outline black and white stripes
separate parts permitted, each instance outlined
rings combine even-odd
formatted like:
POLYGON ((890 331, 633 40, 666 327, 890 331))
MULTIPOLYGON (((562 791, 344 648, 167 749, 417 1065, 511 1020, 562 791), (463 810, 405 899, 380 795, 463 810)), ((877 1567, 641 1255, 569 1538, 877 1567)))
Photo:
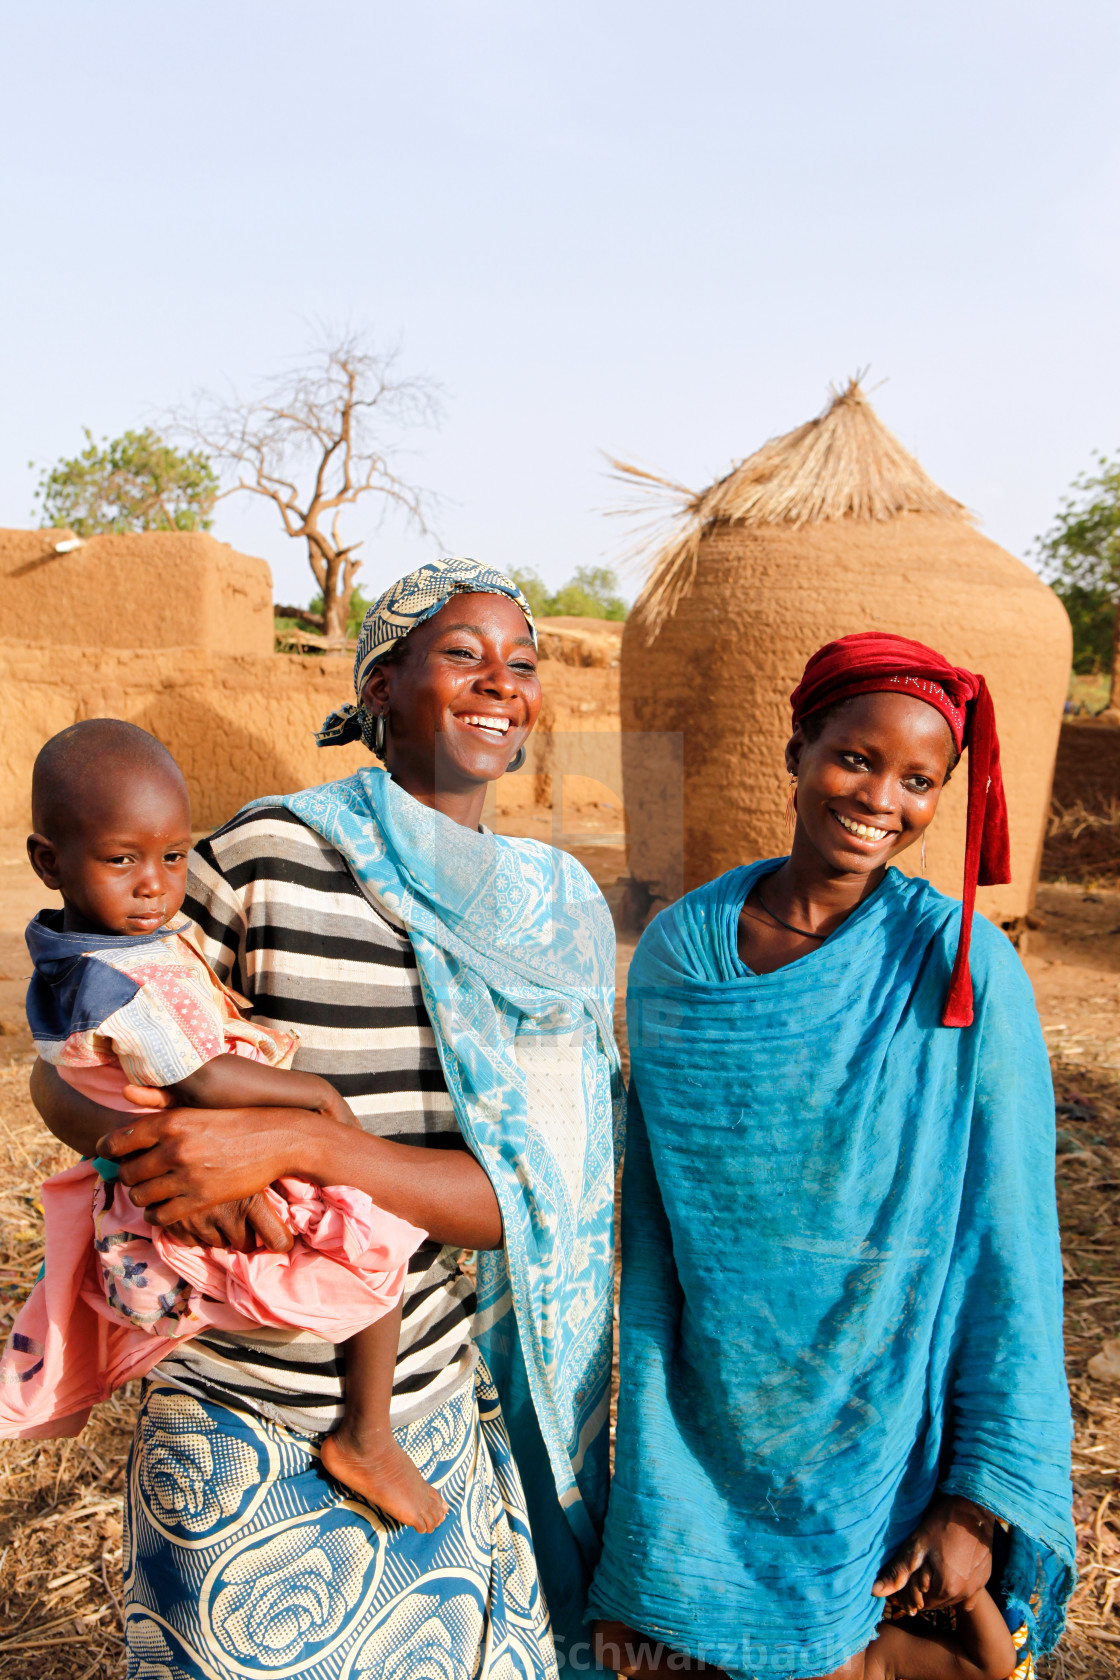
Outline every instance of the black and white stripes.
MULTIPOLYGON (((415 1146, 462 1147, 408 937, 369 904, 338 853, 285 809, 272 807, 242 813, 192 853, 189 895, 184 905, 205 955, 222 978, 252 1001, 254 1018, 301 1035, 294 1067, 328 1077, 369 1132, 415 1146)), ((336 1348, 314 1336, 256 1329, 242 1334, 207 1332, 160 1363, 159 1378, 203 1397, 248 1407, 297 1429, 317 1433, 330 1429, 341 1415, 342 1367, 336 1348)), ((443 1402, 472 1373, 475 1356, 470 1336, 474 1297, 469 1281, 458 1269, 459 1252, 427 1243, 413 1257, 406 1289, 392 1409, 393 1423, 402 1424, 443 1402)))

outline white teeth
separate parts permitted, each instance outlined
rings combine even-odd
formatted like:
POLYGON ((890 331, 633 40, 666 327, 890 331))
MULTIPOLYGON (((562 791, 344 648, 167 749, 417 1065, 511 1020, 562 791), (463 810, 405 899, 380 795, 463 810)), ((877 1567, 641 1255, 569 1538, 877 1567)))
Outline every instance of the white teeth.
POLYGON ((510 725, 510 719, 502 717, 473 715, 463 715, 461 721, 479 728, 502 735, 508 732, 510 725))
POLYGON ((890 831, 867 825, 849 818, 838 812, 833 812, 837 819, 846 830, 858 836, 875 841, 885 839, 890 831))

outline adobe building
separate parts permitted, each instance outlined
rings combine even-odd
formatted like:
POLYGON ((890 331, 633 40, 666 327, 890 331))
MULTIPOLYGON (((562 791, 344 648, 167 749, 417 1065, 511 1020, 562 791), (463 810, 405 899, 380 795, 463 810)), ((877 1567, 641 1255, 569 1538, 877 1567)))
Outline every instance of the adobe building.
MULTIPOLYGON (((881 422, 854 381, 819 417, 763 446, 710 488, 687 498, 673 534, 654 556, 648 582, 625 626, 621 677, 625 800, 631 835, 630 867, 645 913, 741 863, 787 853, 785 748, 790 732, 789 698, 811 653, 831 639, 867 629, 893 632, 930 644, 952 661, 985 674, 996 707, 1012 849, 1012 884, 980 890, 977 907, 1013 932, 1033 904, 1071 659, 1070 624, 1059 598, 1029 568, 979 532, 967 510, 933 482, 881 422)), ((960 897, 968 778, 964 767, 948 785, 927 838, 928 877, 939 890, 960 897)), ((908 874, 922 869, 916 847, 898 861, 908 874)))
POLYGON ((320 755, 313 734, 333 705, 349 693, 351 662, 342 656, 313 659, 273 653, 272 579, 268 565, 204 534, 161 532, 98 536, 80 543, 69 531, 0 530, 0 804, 4 826, 28 826, 31 765, 46 738, 81 718, 109 715, 135 722, 159 737, 179 761, 189 784, 194 824, 205 829, 227 819, 249 799, 271 792, 286 792, 349 773, 365 760, 362 749, 351 747, 320 755))
POLYGON ((195 646, 212 652, 265 655, 273 652, 272 580, 266 562, 241 554, 206 534, 163 531, 93 537, 82 541, 66 530, 0 530, 0 640, 88 648, 127 647, 153 649, 195 646))
MULTIPOLYGON (((0 827, 30 827, 30 768, 48 737, 79 719, 109 715, 137 723, 166 743, 186 775, 197 830, 226 822, 246 801, 343 777, 372 762, 362 744, 320 751, 314 737, 328 712, 352 696, 352 657, 346 654, 308 655, 275 652, 271 575, 268 565, 204 534, 159 532, 94 537, 81 543, 69 530, 0 531, 0 827)), ((543 706, 524 772, 499 783, 498 810, 509 811, 548 801, 558 773, 569 801, 597 800, 622 788, 618 727, 619 627, 558 620, 541 625, 543 706)))

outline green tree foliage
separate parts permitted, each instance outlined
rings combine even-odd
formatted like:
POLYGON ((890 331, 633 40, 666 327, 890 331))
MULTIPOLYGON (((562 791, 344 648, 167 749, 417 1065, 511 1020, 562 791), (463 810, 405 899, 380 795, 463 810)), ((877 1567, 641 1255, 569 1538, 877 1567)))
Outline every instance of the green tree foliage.
POLYGON ((42 474, 36 493, 40 523, 44 527, 68 527, 83 539, 97 534, 155 530, 202 531, 210 529, 212 511, 218 492, 218 480, 205 453, 199 450, 181 451, 167 444, 153 429, 125 432, 121 437, 96 442, 88 428, 83 428, 88 445, 78 456, 62 460, 42 474))
POLYGON ((551 610, 553 616, 578 616, 620 621, 626 618, 628 610, 626 602, 618 593, 618 580, 613 570, 605 567, 579 567, 571 580, 552 597, 551 610))
POLYGON ((1050 531, 1036 544, 1044 574, 1064 603, 1072 623, 1074 639, 1074 671, 1080 674, 1109 670, 1113 662, 1117 614, 1120 603, 1120 455, 1111 461, 1102 455, 1097 458, 1098 471, 1077 478, 1050 531))
MULTIPOLYGON (((629 610, 624 600, 615 593, 617 582, 615 574, 607 568, 579 568, 569 583, 553 594, 535 571, 523 569, 511 574, 528 600, 535 617, 576 616, 624 621, 629 610)), ((278 606, 276 610, 276 631, 319 628, 323 615, 323 595, 317 593, 304 608, 278 606)), ((355 586, 349 600, 346 635, 351 641, 357 638, 365 615, 371 605, 359 586, 355 586)))
POLYGON ((614 571, 606 567, 585 567, 578 567, 571 579, 554 593, 550 592, 537 572, 525 569, 514 572, 512 576, 528 600, 535 617, 574 616, 616 621, 626 620, 629 609, 626 602, 618 593, 618 580, 614 571))
POLYGON ((512 569, 509 575, 521 590, 527 600, 535 618, 548 616, 550 596, 547 586, 536 571, 528 568, 512 569))

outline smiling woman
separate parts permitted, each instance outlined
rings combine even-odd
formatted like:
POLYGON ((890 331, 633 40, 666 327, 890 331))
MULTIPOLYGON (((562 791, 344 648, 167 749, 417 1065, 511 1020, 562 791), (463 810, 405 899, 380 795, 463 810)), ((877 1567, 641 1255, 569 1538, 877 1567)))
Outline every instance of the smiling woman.
POLYGON ((546 845, 489 834, 479 824, 486 793, 530 733, 541 705, 533 614, 513 581, 468 559, 423 566, 387 591, 365 617, 355 667, 355 699, 325 720, 322 745, 362 738, 385 766, 246 809, 191 853, 186 911, 208 963, 252 1003, 253 1020, 300 1038, 293 1067, 326 1079, 349 1104, 360 1130, 308 1109, 154 1109, 160 1094, 133 1090, 154 1112, 127 1121, 61 1091, 39 1068, 33 1090, 49 1125, 75 1147, 119 1160, 119 1178, 152 1225, 180 1223, 206 1246, 244 1246, 245 1202, 280 1177, 354 1187, 429 1236, 409 1262, 390 1408, 395 1438, 448 1509, 431 1535, 402 1526, 351 1484, 328 1447, 342 1417, 343 1365, 335 1345, 303 1330, 220 1329, 175 1346, 153 1370, 142 1407, 131 1478, 126 1576, 131 1658, 181 1680, 215 1674, 396 1674, 432 1643, 434 1670, 486 1679, 556 1680, 556 1644, 582 1639, 586 1592, 606 1505, 613 1296, 613 1170, 621 1139, 621 1082, 613 1034, 614 932, 606 905, 586 870, 546 845), (477 1292, 460 1264, 463 1248, 477 1250, 477 1292))
POLYGON ((1029 985, 1009 941, 983 920, 970 941, 976 884, 1007 880, 1007 835, 994 716, 984 680, 906 638, 868 633, 829 644, 813 656, 792 699, 793 729, 786 751, 796 823, 789 857, 736 868, 662 912, 645 933, 630 967, 628 1015, 632 1076, 623 1199, 620 1392, 615 1469, 602 1558, 593 1590, 603 1661, 644 1680, 682 1668, 682 1651, 741 1677, 884 1674, 886 1658, 911 1680, 954 1674, 996 1680, 1057 1640, 1073 1576, 1068 1407, 1061 1356, 1061 1277, 1054 1202, 1053 1101, 1047 1059, 1029 985), (969 818, 963 905, 888 866, 925 833, 962 747, 969 752, 969 818), (899 1615, 977 1604, 988 1583, 1015 1641, 994 1639, 983 1664, 936 1628, 875 1638, 885 1599, 899 1615))

